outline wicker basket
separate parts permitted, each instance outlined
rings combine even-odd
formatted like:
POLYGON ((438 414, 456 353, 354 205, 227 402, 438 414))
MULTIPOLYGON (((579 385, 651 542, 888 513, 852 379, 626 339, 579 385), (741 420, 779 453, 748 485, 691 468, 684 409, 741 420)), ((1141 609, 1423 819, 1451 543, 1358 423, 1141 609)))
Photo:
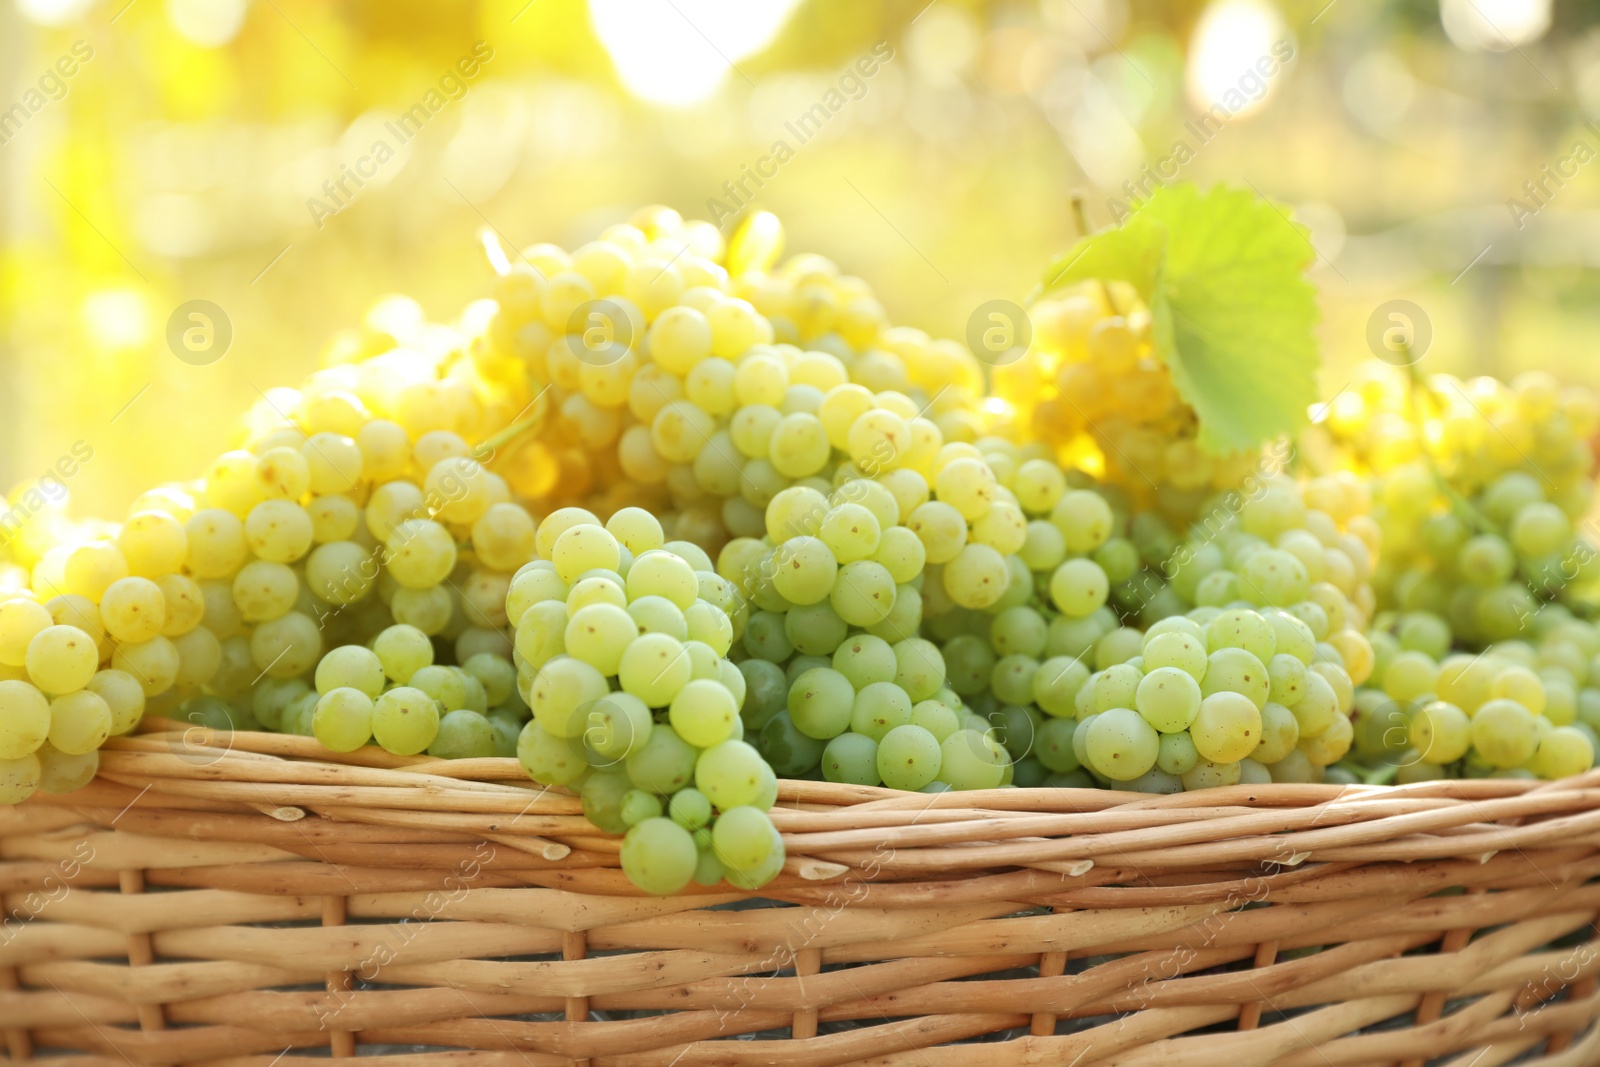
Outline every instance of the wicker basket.
POLYGON ((336 758, 303 737, 187 730, 120 739, 103 751, 100 777, 85 790, 0 811, 0 889, 8 917, 0 937, 0 1020, 11 1062, 49 1054, 62 1064, 310 1064, 331 1055, 387 1054, 414 1065, 1009 1064, 1320 1067, 1349 1064, 1600 1065, 1600 771, 1564 782, 1450 781, 1403 788, 1242 787, 1161 798, 1083 789, 925 795, 786 781, 775 814, 791 858, 761 899, 721 890, 655 900, 632 890, 617 866, 618 841, 591 828, 574 797, 532 786, 512 760, 408 761, 371 749, 336 758))

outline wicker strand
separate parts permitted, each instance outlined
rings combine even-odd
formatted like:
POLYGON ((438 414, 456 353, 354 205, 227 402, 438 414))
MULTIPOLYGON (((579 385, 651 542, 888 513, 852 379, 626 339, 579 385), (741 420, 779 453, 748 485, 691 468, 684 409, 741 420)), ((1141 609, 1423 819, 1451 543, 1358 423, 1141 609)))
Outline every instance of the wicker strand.
MULTIPOLYGON (((32 1055, 32 1044, 28 1029, 9 1025, 4 1031, 9 1055, 12 1060, 22 1061, 30 1059, 32 1055)), ((10 993, 19 989, 19 985, 16 967, 0 967, 0 992, 10 993)))
MULTIPOLYGON (((795 955, 794 970, 799 987, 804 995, 804 977, 821 973, 822 955, 821 949, 813 946, 807 946, 798 950, 795 955)), ((803 1039, 816 1036, 818 1027, 818 1013, 813 1007, 795 1011, 790 1025, 792 1038, 803 1039)))
MULTIPOLYGON (((562 960, 567 961, 574 961, 586 959, 588 953, 587 936, 584 930, 564 931, 562 938, 562 960)), ((570 996, 565 999, 564 1010, 566 1020, 570 1023, 582 1022, 588 1019, 590 1014, 589 998, 585 996, 570 996)), ((586 1058, 571 1060, 572 1067, 588 1067, 590 1060, 586 1058)))
MULTIPOLYGON (((1255 1030, 1259 1025, 1264 1003, 1261 1000, 1255 1000, 1242 1006, 1236 1028, 1241 1031, 1255 1030)), ((1278 942, 1274 940, 1261 943, 1257 948, 1251 965, 1253 969, 1260 970, 1271 967, 1276 961, 1278 949, 1278 942)))
MULTIPOLYGON (((321 922, 323 928, 335 928, 347 925, 346 899, 342 896, 329 895, 322 898, 321 922)), ((329 996, 339 1001, 353 990, 353 972, 347 969, 337 969, 326 973, 325 986, 329 996)), ((331 1054, 336 1057, 355 1056, 356 1035, 349 1030, 335 1029, 330 1031, 329 1039, 331 1054)))
MULTIPOLYGON (((155 961, 151 938, 148 932, 130 932, 127 937, 127 954, 130 967, 148 967, 155 961)), ((137 1008, 138 1020, 142 1031, 165 1030, 166 1024, 161 1003, 142 1003, 137 1008)), ((143 894, 145 886, 144 873, 142 869, 120 871, 120 893, 127 895, 143 894)))

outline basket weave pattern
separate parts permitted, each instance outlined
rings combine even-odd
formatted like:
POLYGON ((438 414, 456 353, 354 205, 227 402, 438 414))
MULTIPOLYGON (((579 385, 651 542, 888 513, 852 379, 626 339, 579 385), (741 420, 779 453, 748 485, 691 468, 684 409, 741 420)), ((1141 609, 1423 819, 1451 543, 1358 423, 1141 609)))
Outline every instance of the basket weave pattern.
POLYGON ((117 739, 102 753, 101 774, 88 789, 0 810, 0 1030, 10 1062, 72 1050, 59 1064, 307 1064, 362 1051, 408 1065, 570 1065, 832 1064, 979 1065, 1007 1063, 1182 1067, 1320 1067, 1345 1064, 1589 1067, 1600 1062, 1600 771, 1554 784, 1482 779, 1383 789, 1272 785, 1155 797, 1095 790, 1016 790, 928 795, 807 782, 783 782, 774 816, 790 858, 759 906, 726 886, 662 900, 639 895, 618 869, 618 840, 592 828, 574 796, 532 785, 514 761, 393 758, 373 748, 335 757, 307 738, 187 730, 117 739))

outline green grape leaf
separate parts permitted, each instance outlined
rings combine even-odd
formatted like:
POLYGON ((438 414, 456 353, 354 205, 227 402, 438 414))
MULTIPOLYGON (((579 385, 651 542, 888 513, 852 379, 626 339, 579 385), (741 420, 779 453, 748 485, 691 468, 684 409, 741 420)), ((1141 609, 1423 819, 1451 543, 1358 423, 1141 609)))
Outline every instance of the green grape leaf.
POLYGON ((1315 255, 1304 227, 1291 221, 1280 208, 1248 191, 1218 186, 1205 192, 1183 182, 1159 188, 1117 227, 1085 237, 1049 268, 1038 296, 1090 279, 1123 280, 1136 288, 1151 311, 1153 348, 1170 370, 1176 389, 1199 416, 1199 444, 1214 455, 1253 449, 1278 435, 1293 433, 1307 423, 1309 407, 1318 400, 1315 288, 1303 274, 1315 255))

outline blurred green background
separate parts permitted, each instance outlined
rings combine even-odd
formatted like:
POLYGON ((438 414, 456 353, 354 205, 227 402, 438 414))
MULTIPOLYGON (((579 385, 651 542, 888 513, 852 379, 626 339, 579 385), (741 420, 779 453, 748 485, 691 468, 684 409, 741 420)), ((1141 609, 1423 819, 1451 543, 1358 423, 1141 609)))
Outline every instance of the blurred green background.
POLYGON ((1173 177, 1251 185, 1310 226, 1324 308, 1324 388, 1332 394, 1367 351, 1368 319, 1385 300, 1411 299, 1429 318, 1431 369, 1507 375, 1533 365, 1600 386, 1592 355, 1600 242, 1600 53, 1598 5, 1546 0, 1284 0, 476 0, 0 0, 0 486, 34 479, 78 440, 96 452, 71 484, 77 513, 119 515, 133 494, 156 481, 194 476, 260 390, 297 381, 316 365, 333 331, 357 323, 378 294, 404 291, 442 320, 485 291, 489 275, 476 233, 488 225, 510 246, 552 240, 571 248, 650 201, 702 218, 752 199, 786 220, 790 250, 818 250, 873 282, 894 320, 959 338, 974 307, 994 297, 1023 300, 1048 260, 1076 237, 1069 195, 1083 191, 1091 225, 1106 225, 1130 186, 1173 177), (234 335, 226 357, 201 367, 175 359, 165 339, 174 308, 198 298, 222 307, 234 335))

